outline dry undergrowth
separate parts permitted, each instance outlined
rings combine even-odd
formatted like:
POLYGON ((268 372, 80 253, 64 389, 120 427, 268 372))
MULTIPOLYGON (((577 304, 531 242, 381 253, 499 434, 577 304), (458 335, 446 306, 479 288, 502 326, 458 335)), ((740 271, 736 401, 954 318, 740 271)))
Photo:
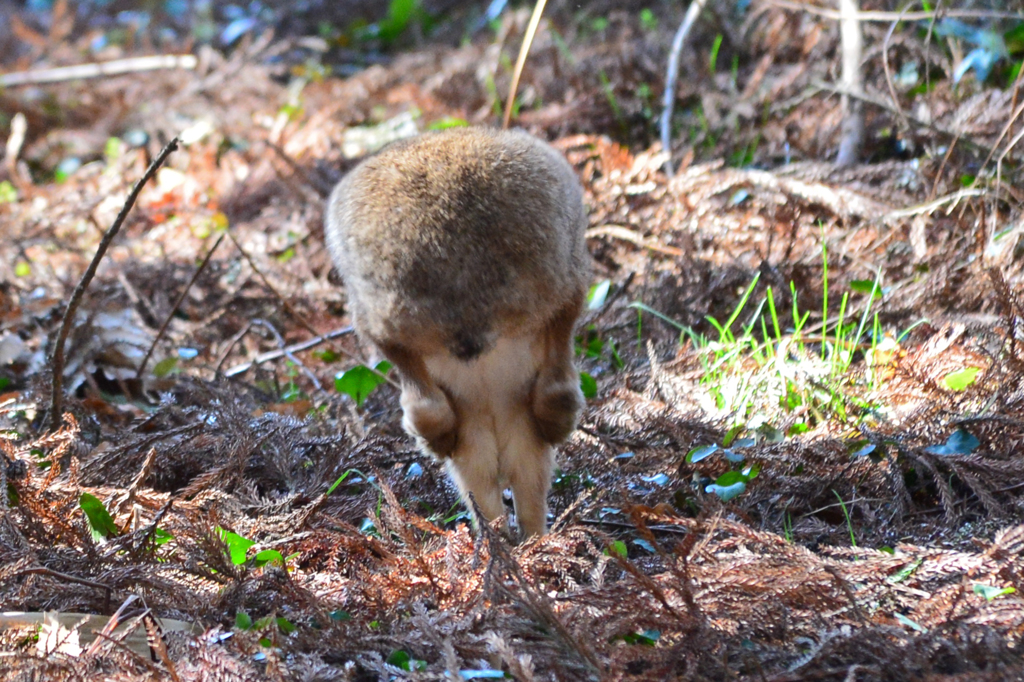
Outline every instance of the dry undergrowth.
MULTIPOLYGON (((837 32, 825 19, 762 5, 736 35, 746 35, 740 79, 684 82, 681 102, 701 101, 707 127, 693 126, 675 157, 683 167, 667 179, 636 82, 658 89, 673 16, 659 30, 641 30, 634 12, 612 11, 600 36, 556 13, 569 54, 543 30, 527 75, 523 125, 552 138, 578 169, 587 192, 596 277, 615 283, 607 305, 589 313, 580 330, 602 340, 604 350, 580 362, 600 385, 578 431, 562 453, 551 535, 519 547, 467 528, 440 467, 423 459, 400 432, 395 389, 384 385, 360 408, 330 389, 330 376, 366 353, 349 335, 328 344, 337 358, 303 353, 225 377, 260 352, 344 326, 344 302, 320 240, 321 195, 351 162, 342 152, 353 127, 418 108, 425 122, 453 114, 481 124, 493 115, 487 77, 508 84, 495 43, 482 40, 454 48, 431 44, 348 78, 306 84, 300 116, 281 116, 289 96, 264 61, 281 44, 256 41, 225 59, 211 53, 200 73, 166 73, 52 87, 55 102, 77 102, 76 117, 60 126, 44 106, 14 91, 0 93, 0 111, 25 111, 32 131, 22 156, 31 166, 6 168, 20 198, 0 206, 6 239, 0 242, 0 421, 0 603, 3 611, 120 614, 140 638, 158 617, 195 625, 201 634, 169 633, 138 652, 124 630, 89 641, 56 626, 0 630, 0 679, 208 680, 459 679, 466 670, 503 670, 516 679, 1007 680, 1024 677, 1024 525, 1024 368, 1020 198, 1010 182, 965 192, 959 178, 997 148, 1014 164, 1017 91, 938 82, 928 97, 934 125, 911 131, 918 147, 952 150, 838 170, 809 160, 783 165, 787 153, 813 160, 836 146, 838 99, 808 93, 836 61, 837 32), (704 350, 649 313, 638 319, 634 301, 709 336, 758 272, 757 299, 771 286, 783 328, 793 327, 793 293, 821 334, 823 240, 833 293, 881 273, 886 292, 875 308, 887 333, 913 328, 873 369, 859 355, 841 392, 849 397, 849 419, 776 405, 767 417, 787 438, 761 440, 746 453, 762 470, 743 495, 725 503, 704 488, 729 466, 719 457, 687 463, 691 448, 722 442, 731 421, 708 411, 704 350), (46 353, 59 325, 63 301, 153 150, 121 148, 99 155, 106 137, 138 125, 156 139, 179 131, 183 120, 208 127, 145 192, 84 302, 68 345, 69 415, 59 430, 41 425, 48 398, 46 353), (98 158, 60 185, 38 180, 54 148, 76 130, 98 158), (281 554, 286 566, 231 560, 221 528, 281 554), (117 534, 98 543, 80 507, 83 492, 98 497, 113 518, 117 534), (135 379, 134 370, 166 318, 171 322, 150 366, 178 357, 171 373, 135 379), (226 222, 232 231, 175 312, 173 303, 226 222), (960 428, 979 441, 968 453, 933 451, 960 428), (977 381, 963 391, 950 389, 943 378, 965 367, 978 367, 977 381), (756 138, 760 168, 724 162, 756 138), (854 443, 874 445, 875 458, 850 455, 854 443)), ((940 69, 952 70, 938 50, 908 31, 889 58, 928 53, 940 69)), ((866 82, 885 85, 877 52, 867 58, 866 82)), ((514 42, 525 16, 507 17, 499 39, 514 42)), ((892 125, 893 112, 875 111, 868 126, 892 125)), ((707 67, 697 53, 683 57, 690 74, 707 67)), ((745 355, 734 371, 754 375, 761 369, 745 355)))

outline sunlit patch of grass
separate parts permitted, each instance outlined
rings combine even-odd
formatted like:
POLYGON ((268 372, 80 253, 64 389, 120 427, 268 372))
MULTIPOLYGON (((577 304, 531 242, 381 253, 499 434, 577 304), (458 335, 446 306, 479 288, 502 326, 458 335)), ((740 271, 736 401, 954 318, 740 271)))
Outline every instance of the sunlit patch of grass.
POLYGON ((755 429, 767 424, 789 423, 788 436, 804 432, 826 421, 845 423, 857 421, 877 408, 864 397, 874 389, 877 376, 863 362, 854 367, 855 359, 872 356, 883 334, 873 303, 882 295, 881 277, 852 283, 853 292, 843 292, 837 316, 829 317, 827 268, 823 285, 823 321, 808 329, 809 312, 801 311, 795 286, 790 284, 793 305, 791 326, 783 328, 776 306, 775 293, 770 286, 755 306, 753 297, 760 275, 755 275, 728 318, 723 323, 711 317, 706 318, 715 331, 707 336, 672 320, 640 302, 632 305, 680 329, 680 343, 689 342, 702 366, 701 391, 694 397, 709 417, 734 425, 755 429), (859 312, 852 311, 854 300, 859 304, 859 312))

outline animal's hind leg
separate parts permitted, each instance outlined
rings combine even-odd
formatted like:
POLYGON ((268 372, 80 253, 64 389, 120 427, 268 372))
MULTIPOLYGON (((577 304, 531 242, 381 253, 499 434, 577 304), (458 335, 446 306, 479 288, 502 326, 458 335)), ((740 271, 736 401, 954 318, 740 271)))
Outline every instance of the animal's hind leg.
POLYGON ((547 522, 547 495, 549 491, 554 464, 554 450, 548 443, 542 441, 530 423, 515 426, 515 431, 506 451, 506 459, 503 464, 512 487, 517 521, 522 539, 542 535, 546 532, 547 522))
POLYGON ((422 356, 400 345, 377 342, 377 345, 388 359, 398 368, 401 377, 402 389, 400 401, 403 409, 403 428, 416 439, 420 447, 441 458, 450 457, 457 445, 458 419, 450 399, 429 375, 422 356))
POLYGON ((539 435, 546 443, 555 444, 563 442, 576 427, 578 415, 584 404, 577 371, 573 362, 572 331, 583 304, 583 296, 566 306, 549 321, 542 334, 542 340, 545 345, 544 359, 534 386, 531 401, 531 412, 539 435))
POLYGON ((448 461, 448 471, 460 491, 463 501, 472 515, 475 523, 492 521, 504 514, 504 508, 499 468, 497 446, 493 432, 475 423, 462 424, 458 448, 448 461), (469 498, 471 493, 484 518, 479 520, 469 498))

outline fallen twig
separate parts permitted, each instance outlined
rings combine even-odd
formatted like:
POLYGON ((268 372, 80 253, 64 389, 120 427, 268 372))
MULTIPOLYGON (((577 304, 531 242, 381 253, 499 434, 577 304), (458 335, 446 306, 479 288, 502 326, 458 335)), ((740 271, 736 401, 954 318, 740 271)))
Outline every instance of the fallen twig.
POLYGON ((100 582, 57 571, 49 568, 36 566, 34 567, 28 567, 17 571, 14 575, 29 575, 29 574, 49 576, 67 582, 71 582, 103 590, 105 594, 104 610, 108 609, 113 590, 110 586, 100 582))
POLYGON ((607 236, 629 242, 641 247, 668 255, 678 257, 684 256, 685 252, 680 249, 662 244, 656 240, 646 238, 634 230, 618 225, 606 225, 588 229, 585 234, 587 239, 602 236, 607 236))
POLYGON ((199 63, 195 55, 155 55, 151 56, 121 59, 104 62, 0 74, 0 87, 53 83, 157 70, 172 69, 194 70, 199 63))
POLYGON ((258 355, 253 361, 234 366, 225 372, 225 377, 232 377, 245 372, 254 366, 290 355, 294 353, 309 349, 326 342, 353 333, 354 329, 352 326, 347 326, 296 344, 258 355))
POLYGON ((178 149, 178 140, 176 136, 164 147, 147 169, 144 175, 134 186, 114 222, 101 239, 93 258, 72 294, 65 311, 52 354, 49 359, 52 372, 52 389, 49 413, 49 425, 54 427, 60 423, 63 397, 64 347, 75 315, 87 288, 94 276, 100 261, 120 229, 143 187, 156 173, 169 154, 178 149))
MULTIPOLYGON (((1005 12, 985 10, 961 10, 943 9, 936 11, 901 12, 875 11, 861 11, 856 14, 857 21, 873 21, 880 22, 926 20, 947 17, 953 18, 1024 19, 1024 13, 1018 12, 1005 12)), ((792 0, 771 0, 772 5, 785 9, 800 11, 830 19, 839 20, 843 18, 843 14, 839 11, 815 6, 792 0)))
POLYGON ((666 84, 663 99, 663 110, 660 122, 662 147, 667 156, 665 164, 665 172, 671 178, 674 174, 674 169, 671 159, 671 122, 674 106, 676 85, 678 78, 679 60, 685 40, 707 0, 692 0, 683 19, 674 37, 668 62, 666 84))
POLYGON ((165 332, 171 320, 181 305, 189 290, 206 267, 212 256, 223 240, 227 232, 220 235, 214 244, 210 249, 173 305, 140 363, 136 373, 136 379, 140 379, 145 368, 157 344, 165 332))

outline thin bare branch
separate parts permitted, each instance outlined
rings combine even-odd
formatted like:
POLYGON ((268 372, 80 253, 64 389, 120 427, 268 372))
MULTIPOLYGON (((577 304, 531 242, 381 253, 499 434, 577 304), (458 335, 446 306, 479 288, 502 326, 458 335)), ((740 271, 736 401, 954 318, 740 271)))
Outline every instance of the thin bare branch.
POLYGON ((136 372, 136 379, 140 379, 152 354, 157 344, 164 334, 171 320, 178 310, 183 302, 185 297, 192 286, 208 264, 212 256, 223 240, 227 232, 220 235, 214 244, 209 250, 204 258, 182 291, 169 312, 140 363, 136 372))
POLYGON ((178 149, 178 140, 176 136, 164 147, 147 169, 144 175, 134 186, 114 222, 102 238, 93 258, 72 294, 65 311, 49 362, 53 374, 51 400, 48 420, 51 428, 55 428, 59 425, 63 399, 63 375, 65 362, 64 347, 76 313, 86 290, 93 278, 100 262, 113 240, 117 235, 143 187, 154 175, 170 154, 178 149))
POLYGON ((692 0, 683 19, 674 37, 668 61, 666 83, 663 99, 663 110, 660 122, 662 147, 666 154, 665 171, 670 178, 674 175, 674 169, 671 159, 671 122, 674 108, 676 84, 678 80, 679 60, 685 40, 707 0, 692 0))

